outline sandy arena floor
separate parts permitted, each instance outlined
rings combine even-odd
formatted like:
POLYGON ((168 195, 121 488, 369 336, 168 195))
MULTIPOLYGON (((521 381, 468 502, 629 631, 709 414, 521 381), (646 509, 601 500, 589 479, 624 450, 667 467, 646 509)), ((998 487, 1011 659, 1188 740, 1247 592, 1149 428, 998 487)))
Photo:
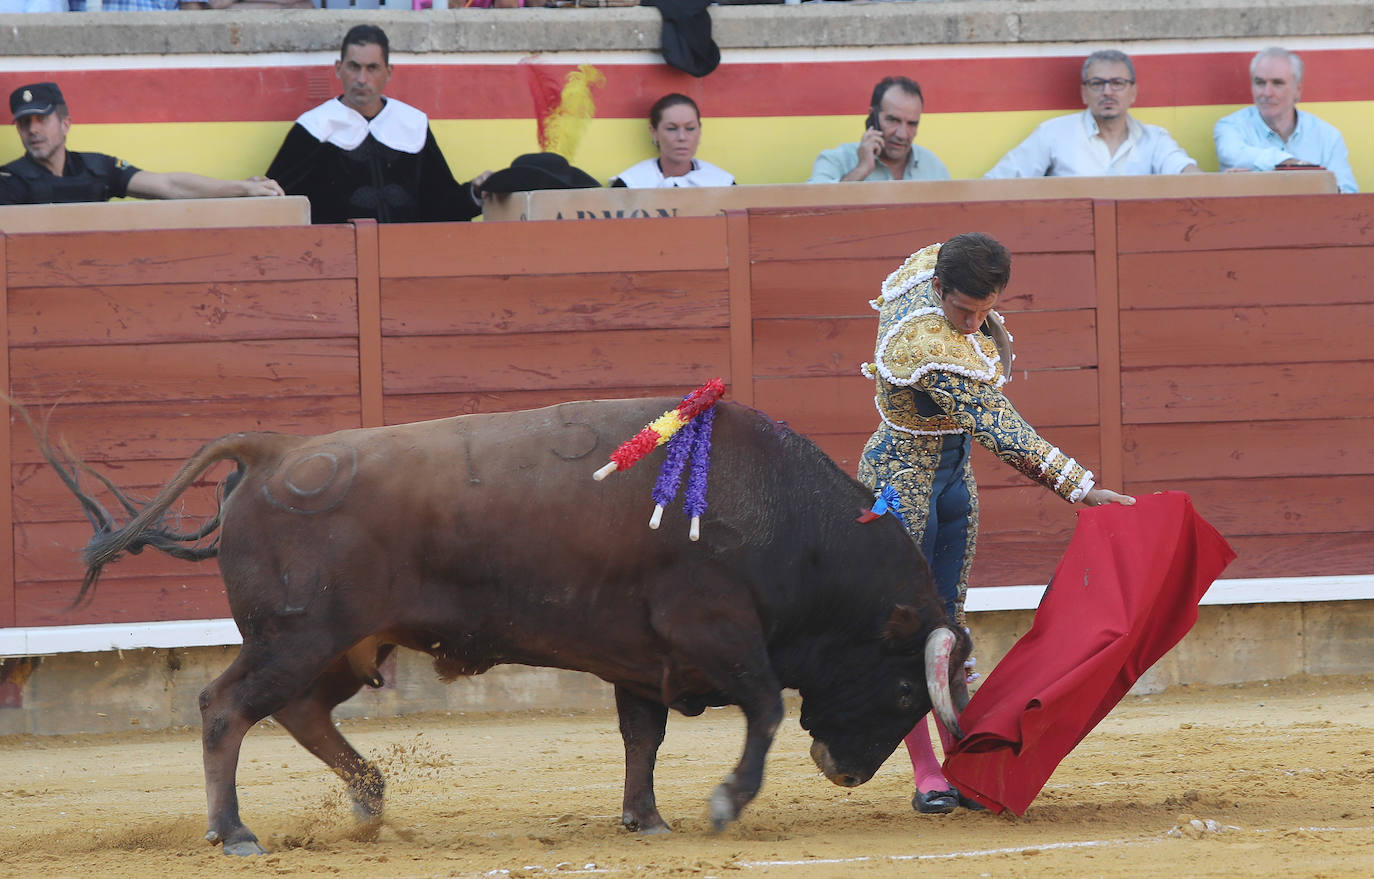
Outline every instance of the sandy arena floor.
POLYGON ((672 717, 658 766, 659 807, 676 832, 642 839, 618 827, 623 753, 613 715, 436 716, 347 722, 344 732, 389 775, 388 815, 375 840, 358 839, 338 781, 279 729, 265 723, 248 736, 240 769, 240 798, 245 819, 273 853, 253 859, 229 859, 201 840, 205 825, 198 730, 55 738, 0 737, 0 877, 156 877, 168 879, 254 875, 329 877, 773 877, 779 879, 953 875, 976 877, 1366 877, 1374 875, 1374 676, 1306 679, 1232 687, 1185 687, 1125 701, 1063 764, 1024 818, 963 812, 935 817, 914 814, 905 752, 900 750, 869 784, 848 791, 828 784, 811 765, 794 704, 771 754, 764 789, 737 825, 719 834, 709 831, 706 796, 734 762, 744 737, 737 710, 714 710, 699 718, 672 717))

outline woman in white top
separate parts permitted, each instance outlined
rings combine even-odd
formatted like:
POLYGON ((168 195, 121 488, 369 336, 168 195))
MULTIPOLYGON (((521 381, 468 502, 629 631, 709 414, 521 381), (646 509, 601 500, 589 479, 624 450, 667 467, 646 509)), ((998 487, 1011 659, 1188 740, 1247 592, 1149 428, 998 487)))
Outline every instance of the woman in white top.
POLYGON ((701 134, 701 122, 698 107, 692 99, 682 94, 671 93, 659 99, 650 110, 650 126, 651 138, 660 156, 641 161, 611 180, 611 187, 648 188, 727 186, 735 184, 733 176, 722 169, 695 157, 701 134))

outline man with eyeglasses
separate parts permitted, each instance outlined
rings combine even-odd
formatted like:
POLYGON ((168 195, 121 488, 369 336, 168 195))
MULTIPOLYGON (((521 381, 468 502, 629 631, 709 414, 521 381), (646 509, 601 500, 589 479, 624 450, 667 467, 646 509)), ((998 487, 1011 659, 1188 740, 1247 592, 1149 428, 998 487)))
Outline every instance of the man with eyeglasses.
POLYGON ((1081 94, 1086 111, 1050 119, 1038 126, 1027 139, 1007 153, 984 177, 991 178, 1058 176, 1091 176, 1199 173, 1197 164, 1163 127, 1141 123, 1128 114, 1137 96, 1135 71, 1129 56, 1117 50, 1102 50, 1092 53, 1083 64, 1081 74, 1081 94))
POLYGON ((1261 50, 1250 62, 1253 105, 1221 118, 1214 127, 1214 140, 1220 167, 1222 171, 1324 169, 1333 172, 1341 193, 1357 193, 1358 188, 1349 160, 1348 150, 1339 130, 1329 123, 1296 108, 1302 90, 1303 70, 1301 59, 1295 54, 1278 46, 1261 50))

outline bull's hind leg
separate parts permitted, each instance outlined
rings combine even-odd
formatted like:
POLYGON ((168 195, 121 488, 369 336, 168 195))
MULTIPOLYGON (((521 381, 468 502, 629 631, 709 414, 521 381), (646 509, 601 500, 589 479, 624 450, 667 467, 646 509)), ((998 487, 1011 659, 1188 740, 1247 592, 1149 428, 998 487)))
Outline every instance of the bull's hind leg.
POLYGON ((236 788, 236 772, 243 739, 249 729, 277 707, 264 697, 268 681, 276 675, 270 673, 271 660, 269 651, 246 641, 234 662, 200 694, 199 702, 202 718, 202 740, 209 826, 205 837, 209 842, 222 844, 225 854, 252 855, 265 853, 257 838, 240 820, 236 788))
POLYGON ((671 832, 657 810, 653 779, 657 752, 664 738, 668 709, 659 703, 639 697, 617 685, 615 694, 620 729, 625 749, 625 780, 622 823, 626 828, 648 834, 671 832))
MULTIPOLYGON (((383 810, 385 781, 379 769, 359 754, 336 728, 332 720, 332 710, 359 691, 361 683, 349 659, 345 657, 336 661, 320 675, 307 691, 275 712, 274 717, 300 744, 326 764, 346 783, 356 817, 362 822, 370 824, 379 821, 383 810)), ((382 648, 372 661, 375 667, 392 651, 390 646, 382 648)))
POLYGON ((307 637, 281 637, 270 644, 247 638, 237 657, 227 670, 201 692, 200 700, 209 828, 205 839, 222 844, 227 855, 249 855, 265 853, 257 838, 240 820, 236 788, 236 771, 244 736, 254 724, 299 699, 301 694, 343 649, 311 642, 307 637))

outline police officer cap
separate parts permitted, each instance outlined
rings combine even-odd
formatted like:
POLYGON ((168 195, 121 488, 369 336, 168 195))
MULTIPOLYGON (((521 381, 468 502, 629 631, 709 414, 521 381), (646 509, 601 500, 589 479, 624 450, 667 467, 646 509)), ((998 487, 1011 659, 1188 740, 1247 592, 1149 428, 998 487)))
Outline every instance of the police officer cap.
POLYGON ((65 101, 58 86, 51 82, 42 82, 19 87, 10 95, 10 106, 15 121, 25 116, 34 115, 46 115, 52 113, 58 105, 65 105, 65 101))

